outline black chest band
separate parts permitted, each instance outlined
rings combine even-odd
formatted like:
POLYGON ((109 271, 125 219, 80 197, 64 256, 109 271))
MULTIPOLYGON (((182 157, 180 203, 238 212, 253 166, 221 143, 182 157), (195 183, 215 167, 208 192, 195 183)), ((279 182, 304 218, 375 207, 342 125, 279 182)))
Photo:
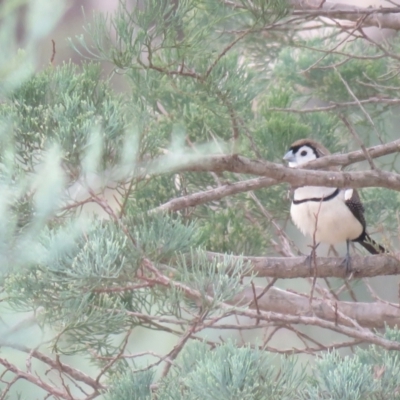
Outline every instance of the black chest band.
POLYGON ((326 197, 318 198, 308 198, 300 200, 297 200, 293 199, 293 204, 297 205, 302 203, 309 202, 323 202, 331 200, 339 194, 339 188, 337 188, 333 193, 326 197))

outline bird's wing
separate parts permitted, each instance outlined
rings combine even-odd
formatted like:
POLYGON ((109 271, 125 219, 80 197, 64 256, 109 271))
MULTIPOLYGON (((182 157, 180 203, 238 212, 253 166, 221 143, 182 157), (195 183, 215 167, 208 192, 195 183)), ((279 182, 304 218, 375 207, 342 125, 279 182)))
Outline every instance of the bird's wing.
POLYGON ((358 193, 357 190, 353 189, 346 189, 344 193, 344 197, 345 203, 348 207, 357 220, 362 224, 364 231, 366 227, 366 220, 365 222, 364 212, 365 210, 362 203, 358 193))

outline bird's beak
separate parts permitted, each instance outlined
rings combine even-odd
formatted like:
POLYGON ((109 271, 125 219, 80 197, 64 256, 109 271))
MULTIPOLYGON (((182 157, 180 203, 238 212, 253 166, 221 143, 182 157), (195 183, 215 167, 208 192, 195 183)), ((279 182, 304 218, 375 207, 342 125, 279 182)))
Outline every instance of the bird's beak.
POLYGON ((295 157, 292 150, 289 151, 284 155, 283 160, 289 162, 295 162, 295 157))

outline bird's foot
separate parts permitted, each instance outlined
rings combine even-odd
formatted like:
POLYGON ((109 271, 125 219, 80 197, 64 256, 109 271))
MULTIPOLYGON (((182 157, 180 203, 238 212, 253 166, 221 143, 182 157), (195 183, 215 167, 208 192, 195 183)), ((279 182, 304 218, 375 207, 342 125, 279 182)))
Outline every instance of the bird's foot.
POLYGON ((310 254, 306 256, 305 261, 305 262, 308 266, 310 273, 311 276, 312 268, 313 252, 311 253, 310 254))
POLYGON ((348 254, 347 253, 344 259, 341 264, 342 265, 345 267, 347 276, 348 275, 352 272, 351 263, 351 256, 348 254))
POLYGON ((308 266, 310 271, 310 275, 312 274, 313 268, 313 263, 314 261, 314 266, 316 269, 316 249, 318 248, 319 244, 318 242, 315 246, 310 246, 312 250, 311 251, 309 255, 307 256, 306 257, 305 261, 308 266))

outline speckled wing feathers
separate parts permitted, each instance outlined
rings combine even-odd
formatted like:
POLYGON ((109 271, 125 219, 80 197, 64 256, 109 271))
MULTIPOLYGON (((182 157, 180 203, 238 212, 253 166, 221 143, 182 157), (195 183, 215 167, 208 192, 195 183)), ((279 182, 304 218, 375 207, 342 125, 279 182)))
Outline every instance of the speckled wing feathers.
POLYGON ((362 203, 358 193, 355 189, 354 190, 353 188, 351 197, 348 199, 345 198, 345 203, 348 207, 356 219, 362 224, 363 228, 363 234, 365 234, 366 223, 364 215, 365 210, 362 203))

